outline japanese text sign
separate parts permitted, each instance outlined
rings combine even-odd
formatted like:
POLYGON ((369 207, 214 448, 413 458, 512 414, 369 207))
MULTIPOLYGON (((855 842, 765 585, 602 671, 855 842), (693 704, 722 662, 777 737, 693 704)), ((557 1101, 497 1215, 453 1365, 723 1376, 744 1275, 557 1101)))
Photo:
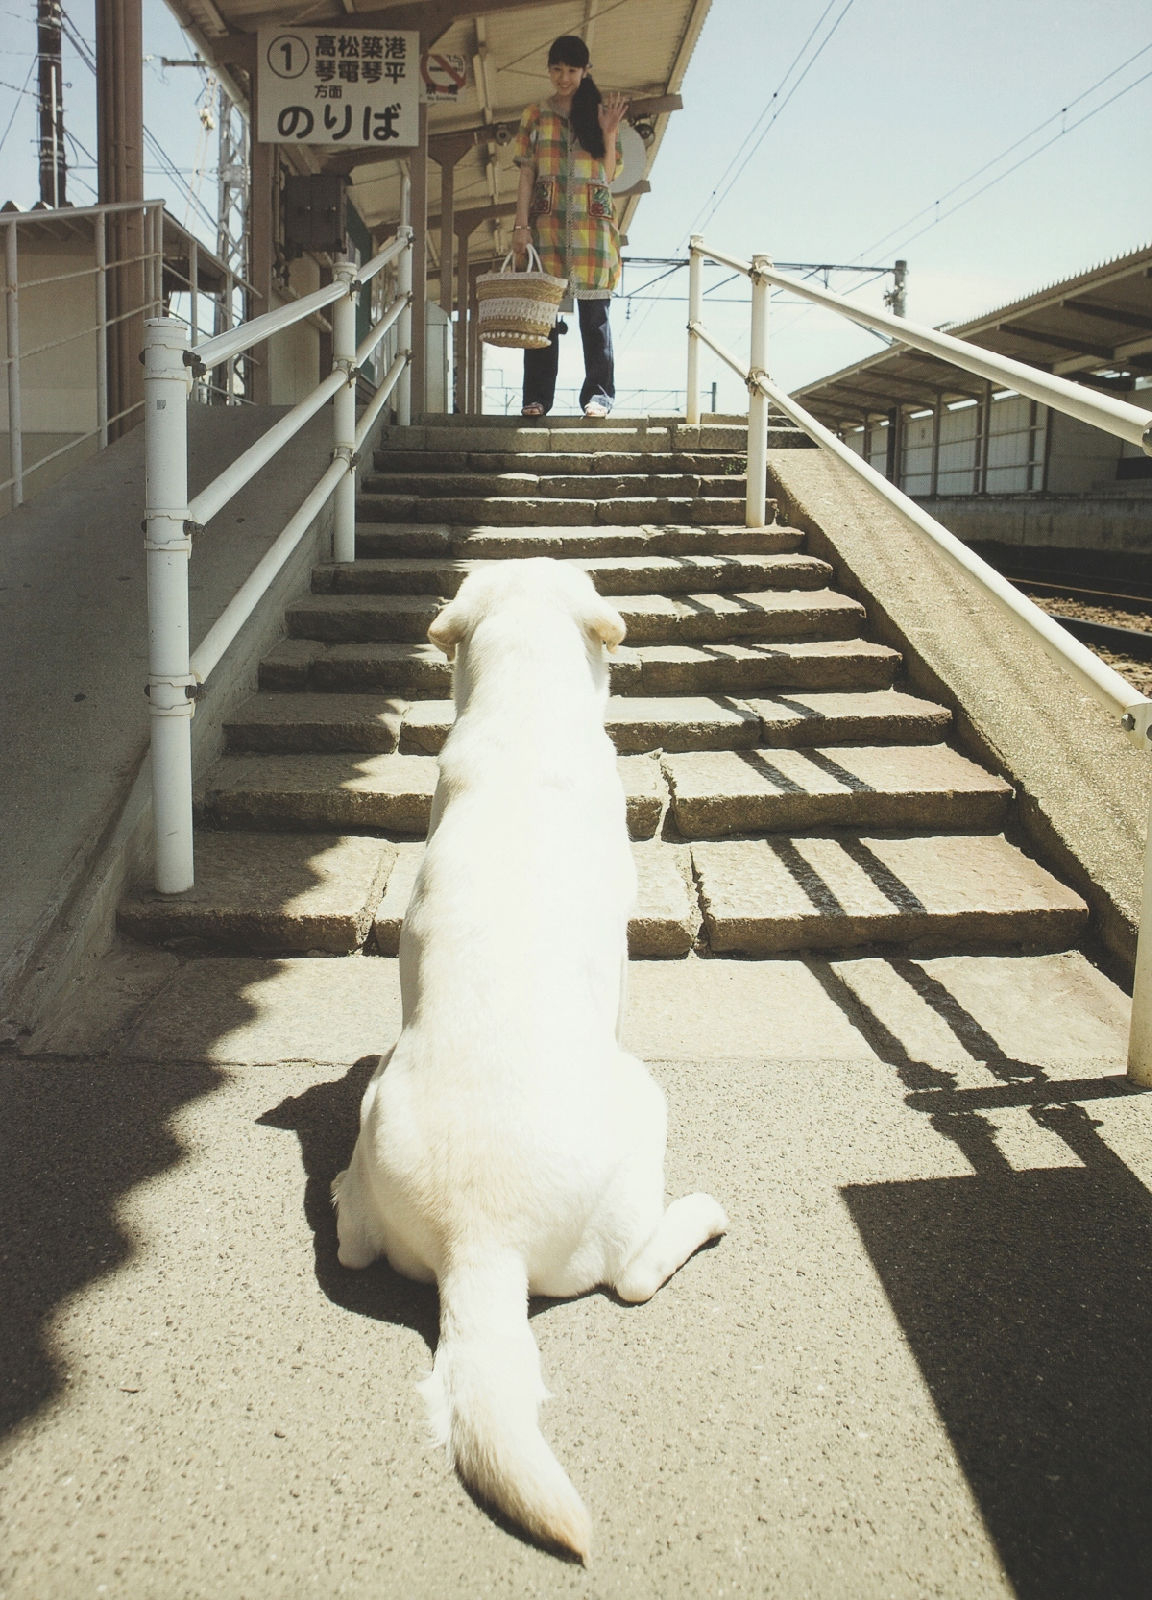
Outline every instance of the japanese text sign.
POLYGON ((292 26, 259 30, 257 48, 257 137, 260 142, 381 148, 414 147, 417 143, 421 80, 419 38, 416 32, 356 28, 353 14, 323 26, 292 26))

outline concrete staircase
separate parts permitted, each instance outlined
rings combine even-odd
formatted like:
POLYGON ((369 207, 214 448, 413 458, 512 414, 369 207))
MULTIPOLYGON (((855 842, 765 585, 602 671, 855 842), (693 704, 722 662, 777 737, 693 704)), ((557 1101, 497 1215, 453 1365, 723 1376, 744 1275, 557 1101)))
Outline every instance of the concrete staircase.
MULTIPOLYGON (((197 795, 197 888, 171 900, 141 890, 121 907, 120 926, 130 936, 188 950, 393 955, 422 847, 437 770, 435 757, 451 724, 450 667, 425 638, 428 623, 474 561, 542 554, 580 562, 625 617, 629 637, 613 661, 608 727, 618 749, 640 882, 640 903, 629 934, 635 956, 768 955, 883 945, 918 951, 1067 948, 1084 933, 1088 911, 1081 899, 1009 841, 1013 790, 948 744, 951 713, 901 686, 901 654, 869 638, 865 607, 837 590, 832 566, 805 553, 803 533, 775 522, 755 531, 744 528, 743 427, 650 420, 522 427, 517 419, 441 419, 387 433, 359 497, 358 561, 316 568, 310 596, 289 608, 286 639, 262 662, 259 687, 227 725, 227 748, 197 795)), ((770 441, 776 449, 805 442, 783 426, 770 441)))

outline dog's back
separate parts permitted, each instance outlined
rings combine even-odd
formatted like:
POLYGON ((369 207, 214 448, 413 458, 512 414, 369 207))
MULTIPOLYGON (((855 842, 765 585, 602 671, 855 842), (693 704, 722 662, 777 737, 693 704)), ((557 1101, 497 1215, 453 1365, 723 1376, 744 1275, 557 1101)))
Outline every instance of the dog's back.
MULTIPOLYGON (((616 1282, 654 1236, 663 1214, 664 1096, 639 1062, 619 1051, 617 1034, 635 880, 615 753, 602 725, 608 678, 601 645, 619 643, 624 624, 597 596, 586 574, 547 561, 514 563, 469 578, 429 632, 455 659, 456 721, 442 753, 427 847, 400 939, 403 1029, 389 1063, 366 1093, 353 1163, 338 1182, 342 1262, 362 1266, 383 1248, 399 1271, 437 1278, 441 1303, 441 1338, 425 1394, 431 1416, 466 1480, 541 1538, 588 1553, 588 1514, 539 1432, 536 1413, 544 1391, 526 1311, 528 1291, 561 1296, 616 1282)), ((717 1232, 715 1202, 703 1222, 717 1232)), ((652 1288, 689 1253, 659 1271, 652 1288)))

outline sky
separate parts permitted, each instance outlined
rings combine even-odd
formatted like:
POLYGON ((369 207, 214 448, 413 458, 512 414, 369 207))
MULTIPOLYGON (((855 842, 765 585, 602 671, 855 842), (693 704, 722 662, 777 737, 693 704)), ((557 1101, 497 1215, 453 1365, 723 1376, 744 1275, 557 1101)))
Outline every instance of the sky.
MULTIPOLYGON (((693 230, 721 252, 743 259, 761 251, 782 262, 890 267, 899 256, 909 261, 908 316, 927 325, 962 321, 1152 241, 1152 183, 1147 172, 1152 123, 1152 10, 1144 0, 714 0, 683 85, 684 110, 673 115, 624 252, 627 256, 683 256, 693 230)), ((215 205, 215 136, 202 128, 203 74, 160 62, 194 54, 162 0, 144 0, 145 119, 211 214, 215 205)), ((645 288, 661 270, 629 265, 614 313, 618 388, 677 389, 684 384, 687 275, 683 270, 645 288)), ((37 200, 34 0, 0 0, 0 195, 26 208, 37 200)), ((772 297, 769 369, 790 390, 872 353, 880 341, 831 313, 806 307, 783 292, 772 297)), ((82 147, 71 151, 70 202, 92 204, 95 182, 95 81, 75 48, 65 43, 65 124, 82 147)), ((735 356, 747 354, 747 288, 713 270, 704 323, 735 356)), ((149 156, 147 189, 211 243, 213 231, 157 157, 149 156)), ((715 380, 720 410, 744 410, 744 386, 705 350, 700 375, 707 391, 715 380)), ((830 287, 878 309, 891 279, 867 273, 833 273, 830 287)), ((601 88, 629 88, 628 62, 596 58, 593 64, 601 88)), ((92 46, 92 0, 72 0, 65 8, 71 28, 92 46)), ((563 346, 560 384, 579 381, 578 339, 563 346)))

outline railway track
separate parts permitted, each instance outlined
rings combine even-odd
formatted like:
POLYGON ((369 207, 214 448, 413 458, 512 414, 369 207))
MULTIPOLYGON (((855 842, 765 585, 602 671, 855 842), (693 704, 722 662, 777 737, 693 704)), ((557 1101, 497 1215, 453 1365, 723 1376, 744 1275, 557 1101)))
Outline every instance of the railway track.
POLYGON ((1152 593, 1147 592, 1152 585, 1127 584, 1114 580, 1095 580, 1088 574, 1054 571, 1050 568, 1003 568, 1005 576, 1123 676, 1141 693, 1152 695, 1152 593))

